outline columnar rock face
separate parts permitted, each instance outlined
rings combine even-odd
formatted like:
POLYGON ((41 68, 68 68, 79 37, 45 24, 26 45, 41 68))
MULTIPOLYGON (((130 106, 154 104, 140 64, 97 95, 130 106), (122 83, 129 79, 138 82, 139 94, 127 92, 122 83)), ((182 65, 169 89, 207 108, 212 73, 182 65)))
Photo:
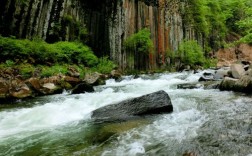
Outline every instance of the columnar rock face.
POLYGON ((60 40, 73 40, 75 39, 73 34, 76 34, 74 26, 76 26, 78 21, 79 27, 84 26, 84 21, 82 9, 79 1, 69 0, 30 0, 32 1, 24 0, 20 1, 16 0, 2 0, 0 8, 0 33, 4 36, 8 36, 12 35, 21 38, 41 38, 50 42, 54 42, 60 40))
POLYGON ((53 42, 61 40, 71 40, 80 39, 85 40, 85 36, 89 38, 88 43, 93 49, 98 56, 108 55, 117 63, 121 69, 133 69, 137 68, 146 69, 151 69, 160 67, 168 63, 166 56, 166 52, 176 50, 180 42, 184 39, 196 39, 200 42, 200 35, 197 35, 192 26, 183 24, 183 11, 186 6, 186 1, 180 0, 91 0, 30 0, 32 1, 24 0, 20 1, 14 0, 2 0, 0 7, 0 34, 7 36, 13 35, 19 38, 32 38, 36 37, 41 38, 49 42, 53 42), (151 32, 151 37, 155 47, 154 52, 143 58, 136 59, 137 54, 126 51, 123 47, 124 40, 134 33, 135 33, 143 28, 149 28, 151 32), (84 34, 87 28, 88 34, 84 34))

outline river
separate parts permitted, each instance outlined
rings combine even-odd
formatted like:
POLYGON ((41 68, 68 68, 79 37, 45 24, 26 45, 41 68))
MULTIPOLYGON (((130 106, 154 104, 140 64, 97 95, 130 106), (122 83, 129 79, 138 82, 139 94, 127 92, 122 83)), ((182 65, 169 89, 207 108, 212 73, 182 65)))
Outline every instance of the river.
POLYGON ((202 73, 195 74, 188 72, 181 73, 169 73, 149 75, 142 75, 136 79, 131 76, 125 76, 123 80, 119 82, 111 79, 106 81, 106 85, 96 87, 94 93, 90 93, 74 95, 67 93, 57 95, 35 98, 31 100, 18 101, 14 104, 8 105, 0 105, 0 155, 25 155, 30 156, 40 155, 44 156, 53 155, 81 155, 126 156, 145 155, 180 156, 185 153, 203 156, 215 155, 226 156, 252 156, 252 96, 230 92, 224 92, 214 89, 204 90, 203 88, 193 89, 177 89, 177 84, 190 83, 196 82, 202 73), (136 97, 159 90, 163 90, 167 92, 171 98, 174 109, 173 113, 145 117, 140 119, 123 123, 94 123, 91 118, 91 112, 97 108, 130 98, 136 97))

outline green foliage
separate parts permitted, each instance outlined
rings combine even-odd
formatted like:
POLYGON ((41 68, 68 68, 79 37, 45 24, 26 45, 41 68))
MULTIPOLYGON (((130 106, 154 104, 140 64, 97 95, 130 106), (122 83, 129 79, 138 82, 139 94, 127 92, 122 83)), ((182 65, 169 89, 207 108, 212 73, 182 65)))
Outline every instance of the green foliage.
POLYGON ((5 63, 7 67, 11 67, 15 65, 15 62, 11 60, 6 60, 5 63))
POLYGON ((201 47, 196 41, 192 40, 188 41, 183 41, 180 45, 178 49, 178 54, 181 59, 183 63, 191 65, 203 65, 204 61, 203 49, 201 47))
POLYGON ((207 7, 206 2, 205 0, 192 0, 188 1, 188 4, 185 9, 184 18, 187 25, 193 25, 198 31, 207 35, 208 35, 209 32, 208 25, 206 17, 208 11, 207 7))
POLYGON ((41 67, 42 69, 41 76, 44 77, 48 77, 53 75, 62 74, 64 75, 67 74, 68 71, 67 66, 68 65, 57 65, 59 64, 52 66, 51 67, 45 66, 41 67))
POLYGON ((204 61, 203 67, 205 68, 216 67, 218 60, 216 59, 210 59, 206 58, 204 61))
POLYGON ((95 56, 89 47, 80 43, 76 42, 58 42, 53 44, 49 44, 45 42, 40 39, 28 40, 21 40, 10 38, 5 38, 0 36, 0 56, 1 58, 0 63, 1 63, 0 67, 3 68, 11 67, 19 70, 22 77, 27 78, 31 77, 34 73, 35 69, 42 72, 39 74, 43 77, 47 77, 59 74, 67 74, 70 66, 76 69, 80 74, 80 78, 84 78, 85 73, 94 71, 95 70, 102 73, 110 73, 112 69, 116 67, 114 63, 107 58, 109 57, 104 57, 99 59, 95 56))
POLYGON ((185 25, 192 26, 199 32, 203 35, 206 45, 204 46, 208 46, 212 49, 216 50, 221 47, 222 47, 226 44, 225 41, 230 42, 226 37, 230 34, 234 33, 243 36, 245 36, 251 32, 252 26, 252 19, 251 21, 252 13, 252 4, 251 0, 221 0, 223 1, 217 0, 189 0, 185 6, 183 17, 185 25))
POLYGON ((240 39, 240 43, 247 43, 251 45, 252 45, 252 33, 250 33, 248 34, 242 38, 240 39))
POLYGON ((96 66, 95 71, 97 71, 101 73, 107 74, 111 72, 116 66, 113 62, 108 59, 108 57, 101 57, 103 58, 99 58, 99 64, 96 66))
POLYGON ((58 42, 53 44, 49 44, 43 41, 39 40, 32 40, 34 41, 26 40, 20 40, 8 38, 0 37, 0 53, 1 61, 4 61, 12 59, 15 60, 29 60, 29 59, 34 61, 36 62, 31 62, 29 63, 44 64, 48 64, 48 62, 55 64, 58 63, 63 64, 61 63, 75 64, 75 63, 79 64, 83 64, 86 66, 92 67, 97 65, 98 63, 98 59, 93 53, 90 48, 80 43, 72 42, 58 42))
POLYGON ((32 76, 35 70, 35 67, 29 64, 22 64, 17 67, 19 69, 20 73, 23 78, 28 78, 32 76))
POLYGON ((73 17, 70 15, 64 15, 63 18, 64 22, 68 23, 69 24, 73 22, 73 17))
MULTIPOLYGON (((218 61, 214 59, 210 59, 205 57, 203 52, 203 48, 194 40, 190 40, 188 41, 183 41, 179 46, 178 50, 174 52, 170 51, 167 52, 167 58, 168 56, 171 60, 172 65, 173 64, 175 63, 175 59, 179 59, 184 64, 189 65, 194 68, 194 67, 201 66, 205 68, 214 67, 216 66, 217 62, 218 61)), ((172 68, 171 69, 172 71, 172 68)))
POLYGON ((141 30, 137 33, 132 35, 128 38, 126 40, 124 44, 127 50, 136 52, 141 53, 150 54, 148 53, 152 52, 153 47, 153 43, 151 39, 150 38, 150 32, 147 28, 141 30))

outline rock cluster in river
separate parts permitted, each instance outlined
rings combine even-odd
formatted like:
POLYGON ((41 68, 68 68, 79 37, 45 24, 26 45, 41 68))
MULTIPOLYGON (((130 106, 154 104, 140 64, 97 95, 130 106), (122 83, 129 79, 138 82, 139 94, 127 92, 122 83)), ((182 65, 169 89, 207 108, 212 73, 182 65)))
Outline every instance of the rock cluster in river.
POLYGON ((70 90, 73 94, 77 94, 87 92, 93 92, 94 90, 93 86, 100 85, 105 83, 105 79, 110 78, 118 78, 121 76, 119 72, 113 71, 108 75, 101 74, 96 72, 95 73, 87 74, 84 79, 79 78, 79 74, 76 73, 71 75, 57 75, 49 77, 43 78, 37 76, 26 79, 20 77, 14 73, 10 72, 11 73, 6 73, 5 71, 1 71, 0 80, 0 99, 20 99, 42 95, 47 95, 61 93, 65 90, 70 90))
POLYGON ((220 86, 220 90, 229 90, 241 92, 248 93, 252 93, 252 67, 247 65, 237 64, 232 64, 231 67, 231 69, 229 73, 229 76, 225 77, 223 81, 221 82, 220 86))

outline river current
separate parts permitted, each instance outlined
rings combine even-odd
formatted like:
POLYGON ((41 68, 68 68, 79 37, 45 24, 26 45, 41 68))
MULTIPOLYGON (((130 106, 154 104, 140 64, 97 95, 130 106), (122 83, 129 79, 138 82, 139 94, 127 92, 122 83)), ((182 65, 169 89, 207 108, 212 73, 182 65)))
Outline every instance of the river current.
POLYGON ((74 95, 67 93, 52 96, 40 97, 30 100, 20 101, 14 104, 8 105, 0 105, 0 155, 29 155, 33 156, 38 155, 46 156, 49 155, 79 155, 126 156, 151 155, 172 156, 180 156, 184 154, 204 155, 237 156, 252 156, 252 96, 213 89, 206 90, 202 88, 194 89, 177 89, 177 84, 190 83, 196 83, 202 73, 194 74, 190 72, 184 72, 182 73, 172 73, 148 75, 142 75, 136 79, 131 76, 125 76, 122 81, 118 82, 112 79, 106 81, 106 85, 96 87, 94 93, 89 93, 74 95), (169 114, 156 115, 122 123, 95 123, 91 118, 91 112, 97 108, 131 98, 154 92, 159 90, 164 90, 169 94, 174 108, 173 112, 169 114))

